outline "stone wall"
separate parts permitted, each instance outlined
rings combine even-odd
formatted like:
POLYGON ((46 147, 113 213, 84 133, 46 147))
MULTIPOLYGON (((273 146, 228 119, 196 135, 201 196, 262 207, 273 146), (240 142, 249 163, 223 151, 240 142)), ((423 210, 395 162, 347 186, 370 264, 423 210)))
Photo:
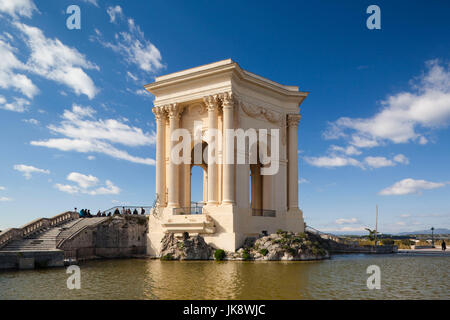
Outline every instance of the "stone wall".
POLYGON ((61 250, 52 250, 54 251, 28 252, 3 252, 0 256, 0 269, 31 269, 35 268, 56 267, 60 267, 64 265, 64 252, 61 250))
POLYGON ((113 216, 95 226, 86 228, 82 230, 77 234, 66 240, 60 247, 65 253, 66 258, 73 258, 79 260, 84 260, 98 258, 124 258, 142 254, 146 254, 146 235, 148 226, 147 217, 130 215, 128 216, 113 216))

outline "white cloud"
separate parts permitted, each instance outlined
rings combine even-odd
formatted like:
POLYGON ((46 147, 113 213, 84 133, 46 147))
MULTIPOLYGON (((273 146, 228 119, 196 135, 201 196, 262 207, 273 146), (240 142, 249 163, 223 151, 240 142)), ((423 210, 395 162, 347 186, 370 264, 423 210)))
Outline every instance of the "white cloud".
POLYGON ((26 111, 30 103, 29 101, 23 98, 19 98, 15 97, 13 102, 8 103, 4 97, 0 95, 0 109, 16 112, 22 113, 26 111))
POLYGON ((0 186, 0 191, 4 191, 6 188, 2 186, 0 186))
POLYGON ((332 168, 335 167, 354 166, 358 167, 363 168, 363 165, 357 160, 353 158, 348 157, 334 156, 324 156, 320 157, 306 157, 304 158, 307 163, 313 166, 320 167, 332 168))
POLYGON ((116 7, 109 6, 107 9, 107 14, 108 14, 110 18, 110 22, 113 23, 116 21, 116 17, 121 17, 123 16, 123 12, 122 8, 118 5, 114 6, 116 7))
POLYGON ((97 0, 81 0, 84 2, 89 3, 97 7, 99 7, 97 0))
POLYGON ((23 174, 26 179, 31 179, 33 173, 37 173, 50 174, 50 171, 48 170, 37 168, 36 167, 22 164, 17 164, 13 166, 14 170, 24 173, 23 174))
POLYGON ((0 202, 6 202, 11 201, 14 199, 7 197, 0 197, 0 202))
POLYGON ((114 185, 110 180, 106 180, 105 185, 97 188, 93 188, 99 184, 99 179, 92 175, 86 175, 76 172, 71 172, 66 179, 73 182, 77 183, 77 185, 62 184, 58 183, 54 187, 63 192, 71 194, 76 194, 78 193, 92 195, 106 195, 113 194, 115 195, 121 192, 120 188, 114 185))
POLYGON ((88 61, 84 55, 80 53, 77 49, 66 46, 57 38, 53 39, 47 38, 40 29, 17 22, 13 24, 25 35, 25 41, 31 52, 30 56, 26 64, 28 70, 46 78, 63 84, 73 89, 77 95, 85 94, 91 99, 95 96, 98 91, 92 79, 87 75, 83 69, 92 69, 99 70, 98 66, 88 61))
POLYGON ((398 164, 409 164, 409 159, 405 156, 403 154, 399 154, 395 156, 392 160, 385 157, 380 157, 382 156, 375 157, 369 156, 364 159, 367 165, 368 165, 373 168, 378 168, 391 166, 395 166, 398 164))
POLYGON ((115 194, 119 194, 121 190, 110 181, 108 180, 106 180, 106 185, 105 187, 101 187, 92 191, 89 192, 89 194, 94 195, 100 195, 115 194))
POLYGON ((95 160, 96 158, 97 157, 91 155, 86 158, 89 160, 95 160))
POLYGON ((122 10, 119 5, 114 8, 110 6, 107 11, 110 16, 110 21, 115 23, 119 14, 123 17, 127 24, 127 31, 123 31, 115 34, 114 42, 105 41, 100 34, 96 33, 96 36, 91 36, 91 41, 97 41, 105 47, 111 49, 122 56, 128 64, 135 65, 142 71, 147 73, 152 72, 153 73, 163 68, 162 59, 160 52, 151 42, 146 39, 144 34, 141 30, 140 27, 135 24, 134 20, 130 18, 126 19, 123 15, 122 10))
POLYGON ((344 218, 340 218, 335 221, 335 223, 339 225, 346 224, 354 224, 359 223, 359 220, 356 218, 350 218, 348 219, 344 218))
POLYGON ((151 97, 149 93, 145 90, 143 89, 139 89, 134 92, 138 95, 139 95, 147 97, 151 97))
POLYGON ((75 172, 71 172, 67 177, 67 180, 77 183, 81 188, 87 188, 92 187, 98 184, 99 180, 94 176, 90 175, 86 175, 79 173, 75 172))
POLYGON ((35 125, 39 125, 39 121, 33 118, 29 118, 31 119, 23 119, 22 121, 27 123, 35 125))
POLYGON ((365 161, 370 167, 377 168, 385 167, 390 166, 395 166, 395 163, 391 160, 388 159, 384 157, 373 157, 369 156, 364 159, 365 161))
POLYGON ((299 185, 300 184, 310 183, 310 181, 304 178, 300 178, 298 181, 299 185))
POLYGON ((409 164, 409 159, 405 156, 403 154, 399 154, 397 155, 392 159, 396 162, 397 162, 401 164, 409 164))
POLYGON ((74 105, 71 110, 64 110, 63 119, 59 125, 51 125, 48 127, 53 134, 59 134, 63 136, 62 138, 56 138, 40 141, 31 141, 32 145, 58 149, 64 151, 75 151, 83 153, 90 153, 95 152, 105 154, 115 158, 148 165, 155 165, 154 159, 137 157, 131 155, 125 151, 116 148, 112 144, 119 144, 130 147, 148 146, 155 144, 155 133, 145 133, 139 128, 128 125, 121 121, 113 119, 95 119, 95 110, 89 107, 82 107, 74 105))
POLYGON ((330 149, 332 152, 342 153, 349 156, 358 155, 359 155, 363 152, 360 151, 354 146, 341 147, 341 146, 332 145, 331 144, 330 149))
POLYGON ((407 218, 411 216, 410 214, 401 214, 400 217, 403 218, 407 218))
POLYGON ((380 195, 399 195, 416 194, 420 194, 422 190, 427 190, 439 188, 444 187, 446 183, 435 182, 431 182, 424 180, 416 180, 409 178, 397 182, 393 185, 387 188, 386 188, 379 192, 380 195))
POLYGON ((79 188, 75 186, 69 185, 65 185, 57 183, 56 185, 55 183, 55 188, 56 188, 60 191, 71 194, 74 194, 79 192, 79 188))
POLYGON ((39 91, 37 87, 33 83, 26 75, 17 72, 14 70, 26 70, 27 68, 22 62, 18 60, 15 54, 17 49, 12 47, 10 44, 0 39, 0 88, 7 89, 12 88, 20 92, 28 98, 33 98, 39 91))
POLYGON ((423 129, 431 129, 448 126, 450 122, 450 70, 449 65, 442 65, 436 60, 426 62, 427 72, 416 79, 409 92, 401 92, 388 96, 382 103, 383 108, 371 118, 355 118, 343 117, 332 123, 324 134, 324 138, 331 139, 344 138, 349 140, 350 144, 361 148, 378 146, 386 142, 401 143, 416 141, 422 145, 428 142, 423 129))
POLYGON ((38 11, 33 1, 34 0, 0 0, 0 11, 5 13, 16 19, 19 16, 23 16, 29 18, 31 18, 34 11, 38 11))
POLYGON ((321 228, 322 231, 327 232, 356 232, 365 231, 365 227, 363 226, 344 226, 346 227, 332 228, 321 228))
POLYGON ((138 81, 138 77, 133 74, 129 71, 127 71, 127 76, 133 80, 136 81, 138 81))

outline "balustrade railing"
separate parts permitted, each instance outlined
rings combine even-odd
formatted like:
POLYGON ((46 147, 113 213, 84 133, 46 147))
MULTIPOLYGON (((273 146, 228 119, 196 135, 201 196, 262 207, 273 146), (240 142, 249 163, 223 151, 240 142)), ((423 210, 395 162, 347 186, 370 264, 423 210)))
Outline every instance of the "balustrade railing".
POLYGON ((266 209, 256 209, 252 208, 252 216, 256 216, 271 217, 276 217, 276 210, 266 209))
POLYGON ((184 215, 203 214, 204 212, 203 208, 204 204, 203 202, 191 202, 191 206, 189 207, 174 208, 173 210, 173 214, 176 215, 184 215))
POLYGON ((336 242, 339 243, 350 245, 357 245, 357 242, 332 234, 323 232, 314 228, 310 226, 306 226, 305 231, 307 231, 318 235, 322 238, 324 239, 328 239, 336 242))
POLYGON ((75 219, 79 218, 79 214, 75 212, 65 212, 55 216, 51 218, 43 218, 37 219, 25 225, 20 228, 14 228, 8 229, 0 233, 0 248, 5 245, 10 241, 24 238, 31 235, 36 232, 49 227, 54 227, 65 222, 75 219))

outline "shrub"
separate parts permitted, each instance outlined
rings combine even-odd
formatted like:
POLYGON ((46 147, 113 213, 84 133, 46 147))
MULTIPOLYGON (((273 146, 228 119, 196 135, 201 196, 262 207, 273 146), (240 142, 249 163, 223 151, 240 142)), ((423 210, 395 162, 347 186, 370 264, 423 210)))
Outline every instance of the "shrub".
POLYGON ((251 259, 251 256, 249 252, 247 251, 249 250, 244 250, 243 254, 242 255, 243 260, 244 260, 246 261, 251 259))
POLYGON ((260 250, 259 253, 264 256, 266 256, 268 253, 268 249, 264 248, 260 250))
POLYGON ((173 255, 169 253, 170 254, 167 254, 161 257, 161 260, 166 261, 173 260, 173 255))
POLYGON ((216 261, 220 261, 224 260, 224 259, 226 255, 225 251, 221 249, 217 249, 214 254, 214 257, 216 261))
POLYGON ((408 246, 415 244, 416 243, 408 239, 402 239, 401 242, 401 244, 408 246))
POLYGON ((306 238, 306 234, 303 232, 304 233, 299 233, 298 236, 299 238, 304 239, 306 238))
POLYGON ((381 242, 383 245, 392 245, 394 244, 394 240, 392 239, 382 239, 381 242))

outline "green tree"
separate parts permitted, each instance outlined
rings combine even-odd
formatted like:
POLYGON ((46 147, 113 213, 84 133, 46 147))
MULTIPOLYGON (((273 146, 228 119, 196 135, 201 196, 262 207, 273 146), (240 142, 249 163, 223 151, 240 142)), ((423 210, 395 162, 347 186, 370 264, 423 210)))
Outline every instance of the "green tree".
POLYGON ((374 230, 368 229, 370 228, 365 228, 365 231, 366 229, 369 233, 369 239, 372 241, 374 241, 377 233, 375 229, 374 230))

